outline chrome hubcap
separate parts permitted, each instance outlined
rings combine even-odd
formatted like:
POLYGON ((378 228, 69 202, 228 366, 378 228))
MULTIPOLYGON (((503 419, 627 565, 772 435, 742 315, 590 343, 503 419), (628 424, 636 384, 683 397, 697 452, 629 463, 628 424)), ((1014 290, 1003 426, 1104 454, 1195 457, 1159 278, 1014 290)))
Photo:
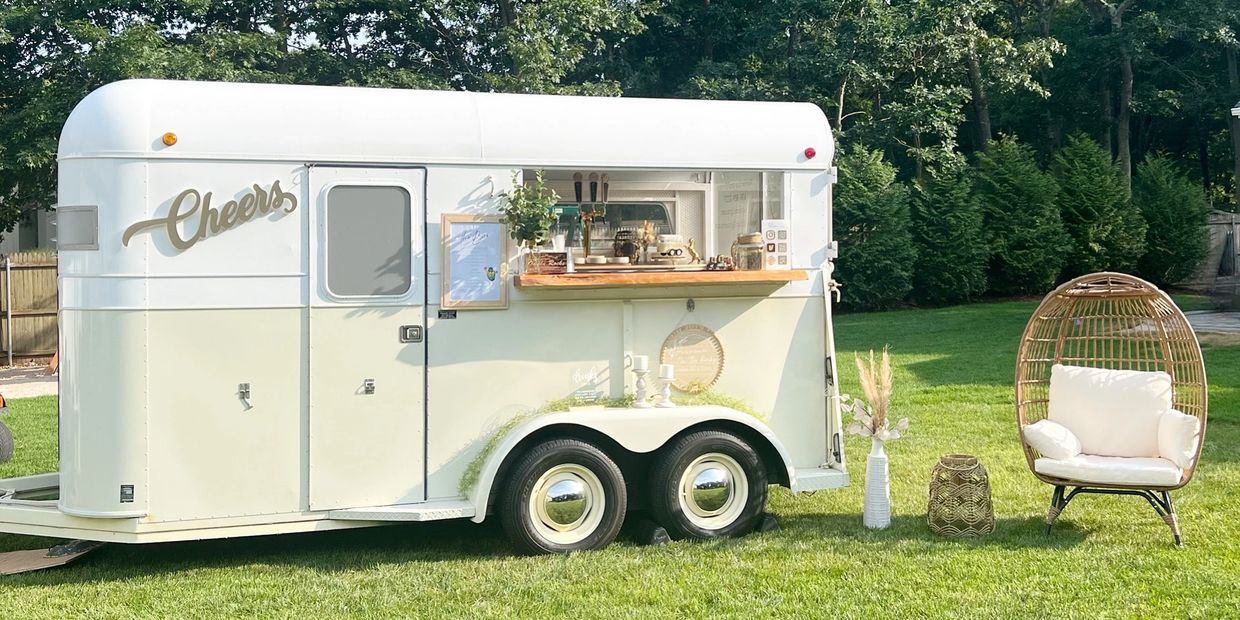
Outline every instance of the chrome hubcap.
POLYGON ((683 471, 678 488, 679 500, 684 517, 696 526, 705 529, 721 529, 733 523, 744 510, 748 496, 748 481, 744 471, 736 460, 722 453, 708 453, 697 458, 683 471))
POLYGON ((529 498, 529 508, 534 528, 542 537, 556 544, 572 544, 585 539, 597 528, 602 519, 606 501, 601 481, 591 470, 576 464, 562 464, 551 467, 536 481, 529 498))
POLYGON ((570 527, 579 521, 585 516, 589 503, 586 487, 583 480, 574 477, 573 479, 563 479, 549 486, 543 498, 545 512, 552 527, 570 527))

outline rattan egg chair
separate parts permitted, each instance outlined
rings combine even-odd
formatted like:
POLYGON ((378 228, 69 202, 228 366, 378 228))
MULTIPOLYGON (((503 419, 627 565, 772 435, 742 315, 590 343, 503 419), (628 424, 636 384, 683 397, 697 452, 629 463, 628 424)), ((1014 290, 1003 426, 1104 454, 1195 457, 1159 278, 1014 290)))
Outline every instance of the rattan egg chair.
POLYGON ((1029 321, 1019 346, 1015 378, 1016 409, 1027 464, 1036 477, 1054 487, 1046 519, 1048 535, 1055 520, 1075 496, 1084 493, 1135 495, 1146 499, 1172 530, 1177 546, 1183 543, 1170 492, 1187 484, 1193 476, 1204 440, 1207 415, 1206 375, 1198 339, 1183 313, 1163 291, 1137 277, 1119 273, 1096 273, 1070 280, 1045 297, 1029 321), (1111 370, 1164 371, 1170 376, 1172 408, 1197 419, 1199 430, 1192 459, 1182 469, 1177 483, 1158 486, 1092 483, 1046 475, 1034 469, 1039 453, 1028 444, 1025 427, 1048 417, 1052 367, 1057 364, 1111 370))

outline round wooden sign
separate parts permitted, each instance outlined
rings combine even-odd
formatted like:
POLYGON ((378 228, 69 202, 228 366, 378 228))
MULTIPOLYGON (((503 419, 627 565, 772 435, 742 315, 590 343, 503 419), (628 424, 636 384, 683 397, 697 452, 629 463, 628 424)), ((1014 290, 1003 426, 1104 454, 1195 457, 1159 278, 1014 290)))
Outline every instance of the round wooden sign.
POLYGON ((724 366, 724 352, 720 342, 712 330, 700 324, 690 324, 678 328, 669 335, 663 344, 660 355, 660 363, 673 365, 675 375, 671 385, 677 390, 690 393, 696 393, 709 389, 718 379, 724 366))

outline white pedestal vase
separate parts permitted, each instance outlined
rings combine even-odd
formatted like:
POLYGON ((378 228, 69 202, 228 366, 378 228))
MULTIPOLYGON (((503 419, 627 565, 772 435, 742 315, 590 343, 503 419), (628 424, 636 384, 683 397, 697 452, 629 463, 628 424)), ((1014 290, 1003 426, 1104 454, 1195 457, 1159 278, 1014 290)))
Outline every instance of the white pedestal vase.
POLYGON ((884 451, 883 441, 872 437, 872 448, 867 461, 863 515, 863 523, 867 528, 876 529, 884 529, 890 526, 891 516, 888 458, 884 451))

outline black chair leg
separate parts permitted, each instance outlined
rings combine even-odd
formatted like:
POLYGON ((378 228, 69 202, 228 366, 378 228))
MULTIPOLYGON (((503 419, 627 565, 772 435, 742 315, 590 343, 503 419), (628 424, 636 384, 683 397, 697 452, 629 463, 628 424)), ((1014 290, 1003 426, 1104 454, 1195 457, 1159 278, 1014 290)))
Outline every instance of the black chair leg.
POLYGON ((1059 485, 1055 485, 1046 519, 1046 535, 1050 534, 1054 523, 1064 507, 1063 496, 1064 496, 1065 486, 1059 485))
POLYGON ((1170 494, 1166 491, 1162 491, 1161 494, 1166 511, 1162 516, 1163 520, 1167 523, 1173 534, 1176 546, 1180 547, 1184 546, 1176 512, 1170 494))

